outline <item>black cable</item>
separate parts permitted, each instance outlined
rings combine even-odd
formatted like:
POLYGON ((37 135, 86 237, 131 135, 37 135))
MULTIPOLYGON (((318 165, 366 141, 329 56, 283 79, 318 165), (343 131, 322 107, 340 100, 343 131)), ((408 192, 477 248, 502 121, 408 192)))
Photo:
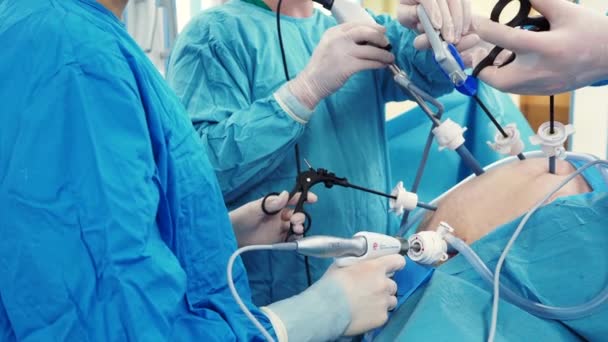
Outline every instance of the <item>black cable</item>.
POLYGON ((551 95, 550 98, 550 134, 554 134, 555 132, 555 99, 554 95, 551 95))
POLYGON ((473 97, 482 109, 487 116, 492 122, 504 138, 508 138, 508 134, 504 130, 500 124, 481 100, 477 95, 474 95, 473 97))
MULTIPOLYGON (((555 99, 554 95, 551 95, 550 98, 550 135, 555 134, 555 99)), ((549 171, 552 175, 556 173, 556 158, 557 157, 553 156, 549 158, 549 171)))
MULTIPOLYGON (((287 63, 286 55, 282 37, 280 16, 281 10, 282 0, 279 0, 277 5, 276 16, 276 22, 278 37, 280 48, 283 66, 285 76, 287 83, 290 79, 287 63)), ((307 256, 304 257, 306 271, 307 283, 309 287, 312 285, 312 279, 309 260, 307 256)), ((297 175, 299 175, 301 171, 300 162, 300 156, 299 145, 296 143, 294 148, 295 154, 297 175)))
POLYGON ((282 4, 282 0, 279 0, 277 5, 276 18, 276 22, 278 37, 280 48, 283 65, 285 77, 288 82, 290 79, 285 52, 282 36, 281 28, 280 11, 282 4))
MULTIPOLYGON (((294 148, 295 154, 296 168, 297 174, 298 176, 301 172, 300 158, 300 154, 299 145, 296 143, 294 148)), ((307 200, 306 198, 305 200, 307 200)))

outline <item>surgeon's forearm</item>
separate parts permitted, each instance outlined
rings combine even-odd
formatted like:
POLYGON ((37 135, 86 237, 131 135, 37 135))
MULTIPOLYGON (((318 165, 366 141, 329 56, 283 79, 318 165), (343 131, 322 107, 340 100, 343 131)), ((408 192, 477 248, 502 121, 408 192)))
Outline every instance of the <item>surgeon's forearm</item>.
POLYGON ((298 122, 283 110, 282 106, 271 96, 262 100, 255 101, 250 107, 232 112, 224 120, 217 122, 206 121, 194 124, 207 151, 207 155, 215 170, 224 196, 227 201, 232 201, 250 189, 272 172, 283 162, 287 154, 291 152, 298 139, 304 132, 304 124, 298 122))

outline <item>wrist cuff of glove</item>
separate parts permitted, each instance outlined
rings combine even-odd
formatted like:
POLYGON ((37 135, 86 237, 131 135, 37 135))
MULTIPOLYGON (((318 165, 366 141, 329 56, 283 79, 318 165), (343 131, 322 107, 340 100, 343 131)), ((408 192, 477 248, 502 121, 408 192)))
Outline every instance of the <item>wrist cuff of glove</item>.
POLYGON ((283 322, 278 315, 273 312, 270 308, 266 307, 261 307, 260 310, 267 316, 271 323, 274 329, 278 342, 288 342, 288 335, 287 330, 283 322))
POLYGON ((302 124, 306 124, 310 119, 314 111, 310 109, 300 102, 297 97, 293 95, 289 88, 288 83, 287 83, 282 86, 274 93, 274 97, 277 102, 282 109, 293 119, 298 122, 302 124))
POLYGON ((305 291, 298 295, 272 304, 264 309, 269 309, 279 318, 287 332, 288 337, 293 341, 321 341, 334 340, 341 336, 347 328, 351 321, 350 307, 344 291, 336 281, 328 277, 324 277, 305 291))

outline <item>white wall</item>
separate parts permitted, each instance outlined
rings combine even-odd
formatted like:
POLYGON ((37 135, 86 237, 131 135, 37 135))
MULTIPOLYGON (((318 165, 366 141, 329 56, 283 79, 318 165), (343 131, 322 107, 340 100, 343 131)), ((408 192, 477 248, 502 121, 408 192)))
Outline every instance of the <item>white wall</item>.
POLYGON ((131 35, 138 43, 161 73, 164 73, 166 60, 169 52, 165 47, 164 24, 165 26, 164 13, 165 9, 161 7, 156 7, 156 0, 136 0, 128 2, 126 10, 126 23, 127 29, 131 35))
MULTIPOLYGON (((595 88, 589 87, 574 92, 571 120, 576 130, 571 146, 573 151, 590 153, 602 158, 608 158, 608 87, 595 88)), ((608 1, 604 0, 582 0, 581 4, 598 10, 604 12, 608 11, 608 1)))
POLYGON ((165 28, 174 25, 178 33, 190 20, 190 19, 200 11, 225 2, 224 0, 130 0, 127 6, 126 18, 127 29, 159 70, 164 74, 166 61, 170 53, 172 43, 174 38, 171 33, 165 37, 165 28), (172 12, 173 4, 175 4, 175 13, 172 12), (158 3, 164 4, 164 6, 157 7, 158 3))
POLYGON ((177 14, 177 22, 178 32, 180 32, 183 28, 190 20, 194 16, 198 14, 201 11, 217 5, 222 4, 226 0, 176 0, 177 14))

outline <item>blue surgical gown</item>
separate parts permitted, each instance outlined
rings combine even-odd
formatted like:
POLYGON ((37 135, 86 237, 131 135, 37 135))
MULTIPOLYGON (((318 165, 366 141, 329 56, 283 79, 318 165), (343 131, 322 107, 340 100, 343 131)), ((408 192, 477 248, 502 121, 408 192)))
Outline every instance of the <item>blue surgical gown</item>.
MULTIPOLYGON (((570 306, 579 305, 598 295, 608 284, 608 235, 606 231, 608 224, 608 186, 596 168, 585 171, 584 175, 593 192, 558 199, 538 210, 527 223, 507 257, 501 275, 501 281, 518 294, 531 300, 554 306, 570 306)), ((400 307, 375 341, 407 341, 424 339, 434 341, 481 341, 487 337, 491 312, 492 298, 491 289, 472 268, 460 254, 436 269, 429 283, 421 288, 400 307)), ((604 305, 590 316, 575 320, 561 321, 540 319, 501 298, 499 310, 496 341, 605 341, 608 334, 608 305, 604 305)), ((493 272, 501 253, 522 218, 519 218, 500 227, 471 245, 471 246, 493 272)))
MULTIPOLYGON (((2 102, 0 113, 0 341, 236 341, 263 340, 255 328, 240 311, 227 288, 225 269, 229 257, 236 245, 219 186, 200 141, 179 101, 116 17, 94 0, 5 0, 0 3, 0 98, 2 102)), ((246 274, 241 261, 235 266, 237 288, 257 317, 270 329, 269 321, 251 303, 246 274)))
MULTIPOLYGON (((386 192, 391 189, 384 107, 387 101, 406 100, 387 70, 361 72, 356 74, 336 93, 321 101, 307 125, 296 122, 281 109, 272 94, 286 82, 277 37, 275 13, 244 1, 235 0, 205 12, 192 20, 178 38, 169 63, 167 78, 187 109, 198 132, 218 177, 222 191, 229 207, 233 208, 274 191, 290 190, 295 186, 296 168, 294 145, 299 144, 301 155, 317 168, 326 168, 355 184, 386 192)), ((385 198, 339 187, 327 189, 320 185, 313 189, 319 196, 319 202, 306 208, 314 220, 310 234, 326 234, 348 237, 361 230, 389 233, 395 233, 399 221, 388 213, 388 202, 385 198)), ((244 257, 256 303, 265 304, 293 295, 306 287, 303 257, 281 253, 257 252, 244 257)), ((436 95, 450 91, 453 87, 436 65, 431 53, 417 51, 412 44, 415 34, 386 16, 379 16, 375 19, 385 26, 398 63, 418 86, 436 95)), ((337 24, 333 18, 317 10, 308 18, 282 17, 282 32, 290 77, 294 77, 305 67, 324 32, 337 24)), ((319 279, 331 260, 311 260, 312 278, 319 279)), ((413 168, 419 160, 411 160, 413 168)))

